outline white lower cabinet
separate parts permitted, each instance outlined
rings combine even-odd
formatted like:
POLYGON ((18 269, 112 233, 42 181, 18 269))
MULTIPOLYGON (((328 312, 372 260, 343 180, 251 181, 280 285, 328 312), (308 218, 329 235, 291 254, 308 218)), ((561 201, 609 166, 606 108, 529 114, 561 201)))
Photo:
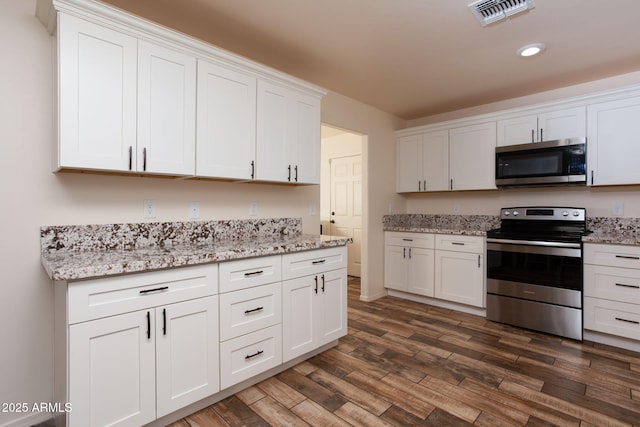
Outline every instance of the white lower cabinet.
POLYGON ((283 268, 285 276, 291 276, 291 265, 301 266, 304 262, 304 257, 309 268, 301 271, 311 271, 312 274, 283 281, 283 361, 288 361, 333 341, 347 334, 347 285, 346 262, 346 247, 342 247, 283 256, 283 268), (326 259, 333 259, 337 257, 343 261, 339 264, 327 263, 326 259))
POLYGON ((485 281, 484 238, 479 236, 447 235, 424 233, 385 232, 384 284, 386 288, 416 295, 420 295, 482 308, 485 306, 485 281))
POLYGON ((584 325, 585 329, 640 341, 640 247, 619 245, 593 244, 584 244, 584 325))
POLYGON ((74 410, 69 413, 69 425, 88 426, 114 425, 123 426, 136 426, 147 423, 219 391, 218 356, 218 330, 217 295, 193 300, 71 325, 69 329, 69 401, 73 402, 74 410))
POLYGON ((484 261, 484 238, 477 236, 436 235, 435 282, 435 297, 477 307, 485 307, 485 291, 484 280, 485 276, 484 261))
POLYGON ((434 296, 434 234, 414 233, 388 232, 385 235, 385 257, 384 284, 386 288, 432 297, 434 296))
POLYGON ((313 351, 347 334, 347 249, 343 246, 283 255, 258 257, 225 262, 56 284, 55 290, 56 310, 56 332, 55 353, 64 357, 56 360, 56 401, 73 403, 73 410, 65 416, 67 426, 139 426, 149 423, 205 398, 215 399, 216 393, 271 370, 276 374, 286 361, 313 351))

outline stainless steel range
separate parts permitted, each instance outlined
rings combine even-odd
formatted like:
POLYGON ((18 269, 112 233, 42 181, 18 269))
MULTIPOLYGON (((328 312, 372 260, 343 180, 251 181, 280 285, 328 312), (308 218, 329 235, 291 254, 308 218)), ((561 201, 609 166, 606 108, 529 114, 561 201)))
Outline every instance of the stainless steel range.
POLYGON ((584 208, 559 207, 515 207, 501 209, 501 227, 487 232, 487 319, 582 341, 582 299, 583 283, 581 238, 586 232, 586 212, 584 208))

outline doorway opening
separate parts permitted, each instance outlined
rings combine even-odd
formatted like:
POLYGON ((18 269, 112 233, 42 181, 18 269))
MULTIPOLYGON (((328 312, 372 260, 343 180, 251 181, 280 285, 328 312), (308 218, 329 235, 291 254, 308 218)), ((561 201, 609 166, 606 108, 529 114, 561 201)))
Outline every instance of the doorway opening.
POLYGON ((363 218, 363 195, 362 156, 363 144, 366 137, 352 132, 323 124, 321 128, 321 156, 320 215, 322 234, 351 237, 354 243, 349 245, 347 275, 361 278, 362 265, 361 261, 363 218))

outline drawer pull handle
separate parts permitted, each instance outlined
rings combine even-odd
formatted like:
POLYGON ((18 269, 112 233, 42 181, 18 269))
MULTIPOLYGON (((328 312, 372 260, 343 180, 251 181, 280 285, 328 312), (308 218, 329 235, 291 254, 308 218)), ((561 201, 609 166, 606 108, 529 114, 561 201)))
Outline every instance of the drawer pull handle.
POLYGON ((459 245, 463 246, 466 244, 462 242, 453 242, 450 244, 455 245, 459 245))
POLYGON ((619 255, 615 255, 616 258, 628 259, 633 260, 640 260, 640 257, 636 256, 631 256, 619 255))
POLYGON ((637 321, 625 319, 617 317, 615 317, 615 321, 616 320, 628 323, 636 324, 640 324, 640 321, 637 321))
POLYGON ((260 271, 256 271, 247 273, 244 274, 245 277, 249 277, 259 275, 264 273, 264 270, 258 270, 260 271))
POLYGON ((264 351, 260 350, 255 353, 250 355, 246 355, 245 358, 245 360, 253 358, 258 356, 264 353, 264 351))
POLYGON ((140 292, 141 295, 144 295, 155 292, 159 292, 164 291, 169 289, 168 285, 163 287, 155 288, 152 289, 142 290, 140 292))
POLYGON ((318 276, 316 275, 314 279, 315 280, 315 284, 314 293, 317 294, 318 292, 318 276))
POLYGON ((404 241, 411 242, 414 240, 410 238, 403 238, 402 240, 404 241))
POLYGON ((162 331, 163 329, 163 335, 165 336, 167 335, 166 331, 167 326, 166 309, 163 309, 163 326, 162 331))
POLYGON ((325 276, 324 274, 321 276, 322 280, 322 285, 321 289, 324 294, 325 290, 325 276))
POLYGON ((319 260, 315 261, 312 262, 313 265, 323 264, 327 261, 324 259, 323 260, 319 260))
POLYGON ((263 310, 265 308, 263 307, 256 307, 256 308, 249 310, 245 310, 245 312, 243 313, 247 314, 263 310))
POLYGON ((623 287, 627 288, 640 289, 640 286, 636 285, 632 285, 617 283, 614 284, 617 286, 623 287))

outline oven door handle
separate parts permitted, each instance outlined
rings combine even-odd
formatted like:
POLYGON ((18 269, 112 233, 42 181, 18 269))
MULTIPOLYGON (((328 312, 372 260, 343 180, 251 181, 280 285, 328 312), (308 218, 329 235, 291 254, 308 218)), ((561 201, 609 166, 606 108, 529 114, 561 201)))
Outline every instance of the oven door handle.
POLYGON ((581 248, 569 247, 557 247, 545 245, 540 246, 532 245, 527 240, 526 244, 513 244, 518 241, 509 240, 508 243, 503 243, 487 242, 487 251, 534 254, 553 256, 559 256, 573 258, 582 258, 582 252, 581 248))
POLYGON ((519 245, 538 246, 554 247, 563 248, 581 248, 581 243, 559 242, 537 241, 507 239, 487 238, 486 243, 499 243, 519 245))

